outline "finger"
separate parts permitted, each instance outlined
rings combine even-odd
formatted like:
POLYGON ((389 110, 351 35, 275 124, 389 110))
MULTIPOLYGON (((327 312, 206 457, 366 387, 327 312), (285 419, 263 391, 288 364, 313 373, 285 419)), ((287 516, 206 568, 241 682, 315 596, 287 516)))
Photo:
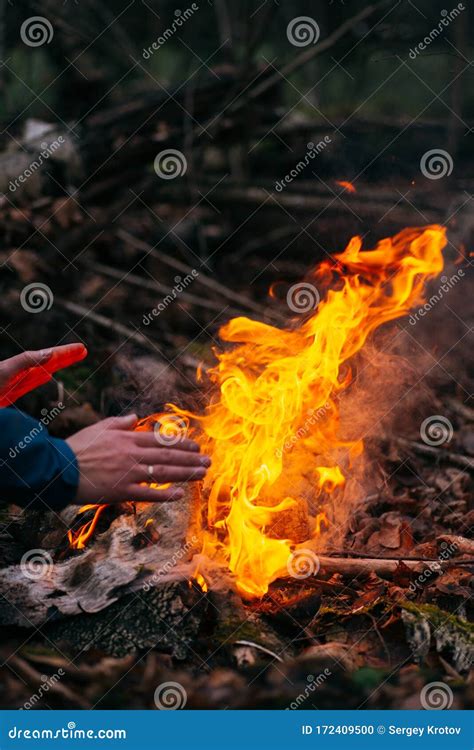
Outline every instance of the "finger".
POLYGON ((51 353, 47 363, 46 369, 50 372, 53 373, 60 369, 68 367, 86 357, 88 353, 86 347, 81 343, 73 343, 64 345, 47 350, 51 353))
POLYGON ((132 430, 136 424, 138 419, 136 414, 130 414, 125 416, 115 417, 110 417, 103 420, 99 423, 104 429, 132 430))
POLYGON ((175 483, 202 480, 206 474, 206 469, 203 467, 194 467, 158 466, 153 466, 153 471, 151 475, 148 470, 148 466, 140 465, 131 473, 131 478, 138 482, 152 482, 160 484, 169 483, 175 483))
MULTIPOLYGON (((137 431, 135 443, 139 446, 147 447, 160 446, 162 449, 167 447, 161 437, 159 440, 153 431, 137 431)), ((198 452, 200 451, 200 447, 195 441, 183 438, 169 446, 171 448, 179 451, 198 452)))
POLYGON ((210 458, 199 453, 195 453, 177 450, 154 447, 156 448, 140 449, 133 451, 133 458, 142 464, 153 465, 166 465, 179 467, 184 466, 201 467, 208 467, 212 464, 210 458))
POLYGON ((2 367, 3 373, 10 378, 24 371, 28 371, 32 367, 40 365, 46 362, 52 356, 52 349, 45 349, 47 350, 29 351, 23 352, 3 362, 2 367))
POLYGON ((46 374, 40 378, 31 386, 29 379, 24 379, 20 377, 20 382, 11 382, 4 386, 0 387, 0 407, 8 406, 12 404, 24 395, 33 389, 42 385, 50 380, 50 374, 46 374))
POLYGON ((12 403, 25 394, 49 381, 54 372, 84 358, 88 354, 84 344, 69 344, 63 346, 40 350, 24 352, 6 361, 2 366, 3 374, 7 381, 7 392, 2 394, 2 402, 12 403))
POLYGON ((148 486, 139 484, 131 484, 127 490, 127 498, 134 501, 153 502, 162 502, 175 501, 181 499, 184 495, 184 490, 177 488, 172 488, 164 490, 157 490, 153 489, 148 486))
POLYGON ((24 352, 8 360, 8 364, 14 373, 34 367, 39 367, 45 364, 45 370, 50 373, 69 366, 83 359, 87 354, 87 348, 81 343, 74 343, 40 350, 24 352))
POLYGON ((13 403, 26 393, 35 388, 49 381, 51 376, 44 368, 44 366, 30 366, 30 363, 41 359, 45 362, 48 357, 46 355, 35 357, 36 353, 30 352, 25 352, 1 364, 0 371, 1 384, 0 391, 0 407, 7 406, 13 403))

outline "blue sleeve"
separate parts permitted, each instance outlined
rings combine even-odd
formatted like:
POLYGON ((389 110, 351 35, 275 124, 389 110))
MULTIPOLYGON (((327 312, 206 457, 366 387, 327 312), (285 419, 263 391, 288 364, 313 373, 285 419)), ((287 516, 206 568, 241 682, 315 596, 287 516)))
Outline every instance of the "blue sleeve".
POLYGON ((77 460, 73 451, 65 441, 51 437, 43 424, 31 418, 15 408, 0 408, 0 501, 16 504, 25 507, 41 507, 58 511, 74 501, 79 480, 79 473, 77 460))

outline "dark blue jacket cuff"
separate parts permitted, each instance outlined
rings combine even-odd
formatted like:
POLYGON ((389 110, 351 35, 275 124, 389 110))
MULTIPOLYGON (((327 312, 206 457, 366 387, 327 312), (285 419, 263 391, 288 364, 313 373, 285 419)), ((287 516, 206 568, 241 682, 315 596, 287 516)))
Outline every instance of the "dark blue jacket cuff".
POLYGON ((75 500, 79 479, 79 470, 75 454, 66 442, 50 436, 44 424, 31 418, 17 409, 13 407, 0 409, 0 500, 26 507, 43 507, 58 511, 75 500))

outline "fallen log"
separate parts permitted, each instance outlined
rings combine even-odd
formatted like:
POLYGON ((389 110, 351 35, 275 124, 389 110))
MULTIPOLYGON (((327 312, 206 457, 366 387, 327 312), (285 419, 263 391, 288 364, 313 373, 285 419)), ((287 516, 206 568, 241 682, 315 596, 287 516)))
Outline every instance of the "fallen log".
MULTIPOLYGON (((7 566, 0 570, 0 595, 2 602, 0 609, 0 625, 40 626, 48 620, 84 613, 97 613, 122 597, 133 592, 144 593, 151 588, 170 583, 188 582, 192 577, 190 559, 192 555, 192 540, 187 542, 187 532, 193 504, 189 499, 172 503, 138 504, 135 515, 123 513, 113 521, 106 532, 96 534, 90 546, 84 552, 74 553, 65 561, 54 561, 52 556, 58 554, 58 533, 52 535, 50 549, 28 549, 19 564, 7 566), (157 543, 142 546, 146 521, 151 520, 155 529, 159 529, 157 543)), ((63 540, 78 514, 76 506, 69 506, 61 515, 63 522, 63 540)), ((53 515, 52 524, 58 524, 57 518, 53 515)), ((48 544, 43 534, 43 545, 48 544)))
POLYGON ((57 645, 58 649, 72 651, 75 658, 91 650, 96 650, 115 657, 123 657, 138 650, 142 651, 154 648, 167 653, 178 659, 186 659, 195 641, 203 615, 208 605, 207 597, 198 589, 189 585, 187 579, 174 582, 156 585, 148 591, 127 594, 97 613, 84 612, 74 617, 69 617, 50 623, 43 630, 49 641, 57 645))
POLYGON ((320 570, 326 573, 338 573, 343 575, 356 577, 360 575, 366 575, 374 573, 382 577, 391 577, 397 570, 402 562, 412 573, 423 573, 429 565, 432 570, 441 572, 451 567, 455 567, 461 564, 466 565, 474 565, 474 559, 460 560, 453 559, 448 561, 414 560, 409 557, 395 559, 365 558, 356 559, 318 556, 320 570))

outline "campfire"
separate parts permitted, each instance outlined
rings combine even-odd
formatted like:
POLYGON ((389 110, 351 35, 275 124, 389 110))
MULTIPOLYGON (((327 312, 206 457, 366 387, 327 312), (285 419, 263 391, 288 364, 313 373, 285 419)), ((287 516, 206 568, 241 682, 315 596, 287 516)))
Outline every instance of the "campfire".
MULTIPOLYGON (((197 579, 205 586, 206 561, 212 561, 229 569, 241 594, 248 599, 262 597, 272 582, 289 573, 303 577, 317 559, 314 551, 323 548, 322 536, 345 515, 339 511, 351 505, 355 479, 359 480, 370 457, 364 453, 364 433, 346 436, 340 426, 351 420, 349 396, 355 381, 353 362, 371 334, 381 325, 407 314, 413 306, 422 304, 426 283, 442 271, 446 232, 442 226, 434 225, 423 228, 405 229, 394 237, 381 240, 373 250, 363 250, 361 237, 353 237, 344 251, 321 263, 304 282, 290 288, 286 302, 296 315, 284 329, 244 317, 234 318, 220 329, 220 338, 227 346, 215 354, 219 363, 205 374, 211 385, 204 413, 193 413, 170 403, 168 414, 154 414, 139 422, 137 429, 154 429, 160 442, 171 444, 186 432, 212 457, 212 466, 202 486, 198 488, 200 514, 192 533, 199 539, 197 579)), ((105 505, 81 507, 80 514, 95 508, 94 518, 77 530, 68 532, 71 546, 82 550, 93 533, 105 505)))
POLYGON ((308 721, 316 737, 322 710, 453 709, 438 720, 448 726, 473 701, 474 445, 474 375, 469 356, 474 317, 473 275, 474 225, 469 74, 472 70, 472 12, 429 4, 368 3, 201 3, 193 15, 171 3, 80 4, 44 2, 6 4, 2 80, 5 91, 0 156, 2 357, 0 361, 3 479, 0 510, 0 694, 3 709, 204 710, 303 710, 304 714, 284 714, 292 725, 308 721), (44 20, 44 39, 26 32, 44 20))

